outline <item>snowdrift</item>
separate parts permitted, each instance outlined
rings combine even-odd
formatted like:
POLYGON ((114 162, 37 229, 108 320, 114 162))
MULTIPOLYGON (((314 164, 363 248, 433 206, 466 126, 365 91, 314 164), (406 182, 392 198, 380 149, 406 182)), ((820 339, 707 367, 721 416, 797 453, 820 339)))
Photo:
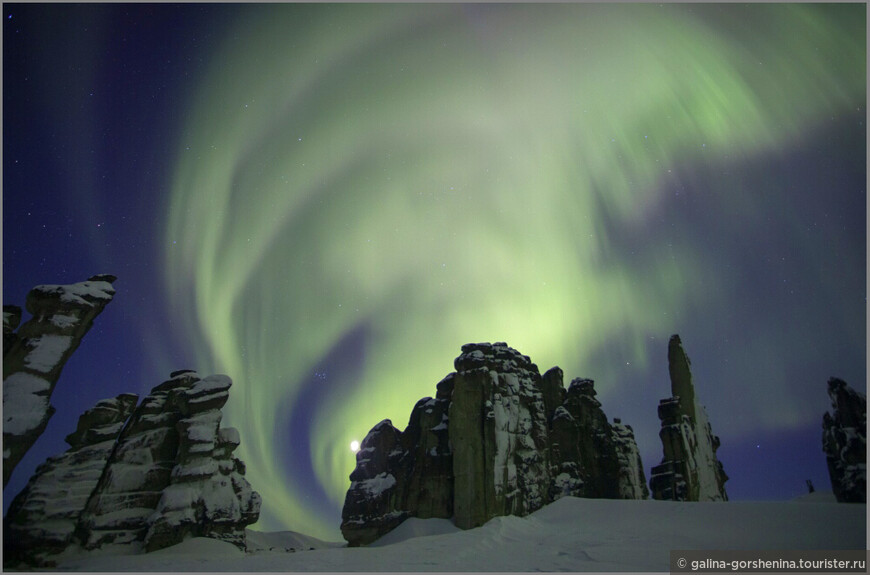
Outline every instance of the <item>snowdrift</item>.
POLYGON ((409 520, 371 547, 349 548, 290 532, 272 534, 251 532, 251 549, 246 555, 230 544, 199 538, 147 555, 71 557, 59 565, 60 570, 104 571, 434 571, 668 571, 670 549, 864 549, 866 545, 866 504, 834 504, 823 492, 791 502, 681 502, 563 498, 526 517, 498 517, 478 528, 462 532, 443 519, 409 520))

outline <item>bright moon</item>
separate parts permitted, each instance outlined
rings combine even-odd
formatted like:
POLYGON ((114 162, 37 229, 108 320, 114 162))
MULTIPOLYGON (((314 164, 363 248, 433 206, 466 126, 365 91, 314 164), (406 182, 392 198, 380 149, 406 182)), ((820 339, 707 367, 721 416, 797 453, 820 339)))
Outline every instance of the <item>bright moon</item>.
POLYGON ((360 447, 360 442, 356 440, 352 440, 350 444, 350 450, 355 453, 359 451, 360 447))

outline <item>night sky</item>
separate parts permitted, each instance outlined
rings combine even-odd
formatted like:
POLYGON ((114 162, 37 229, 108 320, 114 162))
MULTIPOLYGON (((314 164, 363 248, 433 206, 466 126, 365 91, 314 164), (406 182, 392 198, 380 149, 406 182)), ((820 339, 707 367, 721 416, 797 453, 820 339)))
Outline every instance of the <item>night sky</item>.
POLYGON ((417 399, 431 395, 466 341, 506 341, 545 369, 559 364, 567 378, 593 377, 605 413, 633 426, 647 472, 662 459, 656 404, 668 395, 667 338, 678 332, 692 361, 696 390, 718 436, 731 500, 785 500, 806 492, 805 479, 830 490, 821 443, 821 416, 829 407, 825 381, 835 375, 866 393, 866 5, 25 5, 3 4, 3 303, 20 304, 35 284, 80 282, 97 273, 115 273, 117 294, 65 368, 51 401, 59 410, 4 492, 4 509, 41 461, 62 451, 80 413, 100 399, 126 392, 145 394, 177 368, 230 375, 234 382, 223 423, 240 429, 248 479, 265 500, 258 529, 291 529, 339 541, 340 510, 355 458, 348 446, 385 417, 403 429, 417 399))

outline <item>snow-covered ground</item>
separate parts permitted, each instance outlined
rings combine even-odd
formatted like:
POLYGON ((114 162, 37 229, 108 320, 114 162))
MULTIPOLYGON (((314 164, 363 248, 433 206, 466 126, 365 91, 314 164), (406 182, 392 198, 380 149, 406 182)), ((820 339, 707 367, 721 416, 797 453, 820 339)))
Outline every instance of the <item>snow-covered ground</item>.
POLYGON ((564 498, 524 518, 498 517, 479 528, 462 532, 445 519, 411 519, 368 548, 347 548, 341 543, 327 543, 293 532, 269 533, 249 532, 250 551, 246 554, 227 543, 198 538, 146 555, 72 557, 59 565, 60 570, 113 571, 448 571, 668 571, 670 549, 866 549, 866 506, 861 504, 836 504, 829 493, 817 493, 789 502, 711 502, 695 503, 564 498))

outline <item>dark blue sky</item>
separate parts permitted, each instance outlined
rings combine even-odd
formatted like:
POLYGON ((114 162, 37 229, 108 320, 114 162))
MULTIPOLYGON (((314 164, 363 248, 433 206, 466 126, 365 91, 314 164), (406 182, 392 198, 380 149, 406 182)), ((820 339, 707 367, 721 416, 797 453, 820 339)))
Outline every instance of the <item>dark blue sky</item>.
POLYGON ((160 257, 163 247, 154 230, 159 221, 172 162, 171 148, 191 77, 196 75, 214 37, 233 10, 231 6, 135 5, 4 4, 3 124, 3 303, 23 306, 26 293, 37 284, 78 282, 104 270, 117 276, 118 297, 95 323, 81 348, 67 365, 51 402, 58 408, 46 433, 21 464, 4 495, 6 506, 40 461, 67 448, 62 439, 76 424, 79 413, 98 400, 124 392, 145 393, 169 375, 167 369, 189 365, 165 308, 160 257))
MULTIPOLYGON (((821 416, 828 407, 826 378, 838 376, 866 392, 866 96, 860 93, 851 105, 813 106, 814 118, 791 118, 796 126, 812 126, 773 145, 757 146, 748 134, 745 148, 730 142, 732 158, 710 163, 691 155, 675 172, 656 181, 656 201, 627 223, 604 198, 596 205, 598 230, 608 238, 606 256, 629 270, 649 270, 631 278, 657 278, 650 247, 671 245, 695 262, 680 269, 680 289, 693 294, 656 332, 626 324, 588 340, 586 373, 566 373, 566 377, 595 376, 606 413, 634 426, 647 471, 661 459, 655 403, 669 394, 666 360, 668 335, 678 331, 691 358, 701 400, 723 442, 719 454, 731 479, 726 486, 731 499, 786 499, 803 493, 808 478, 820 489, 830 488, 821 447, 821 416)), ((144 394, 178 368, 210 369, 231 363, 201 349, 211 327, 191 301, 169 289, 180 269, 166 264, 171 241, 166 233, 184 145, 201 115, 220 128, 224 117, 205 114, 204 87, 215 80, 216 60, 231 51, 234 64, 269 73, 271 63, 245 54, 257 38, 244 36, 259 19, 270 20, 269 8, 234 5, 47 5, 3 4, 3 301, 20 305, 34 284, 79 282, 98 272, 117 275, 117 294, 65 368, 51 401, 58 409, 45 434, 19 466, 3 496, 6 506, 40 461, 67 448, 61 439, 73 429, 79 414, 99 399, 125 392, 144 394)), ((273 456, 289 474, 297 473, 296 498, 319 500, 305 507, 335 514, 338 508, 317 476, 316 440, 326 433, 317 426, 323 410, 348 389, 385 327, 370 317, 352 321, 301 369, 296 399, 278 402, 285 450, 273 456)), ((291 13, 296 26, 274 48, 324 59, 349 30, 312 8, 291 13)), ((315 103, 349 114, 340 77, 359 80, 356 60, 307 85, 311 121, 352 142, 315 103)), ((442 18, 464 21, 495 70, 504 64, 489 10, 468 10, 442 18)), ((698 19, 727 41, 755 36, 742 15, 732 11, 723 20, 707 9, 680 8, 679 18, 698 19)), ((276 115, 276 133, 286 130, 291 144, 315 139, 310 125, 276 115)), ((250 242, 249 233, 229 217, 224 242, 250 242)), ((282 90, 293 92, 295 78, 305 79, 304 57, 285 63, 293 71, 282 90)), ((183 289, 222 289, 198 275, 184 273, 183 289)), ((454 355, 432 358, 448 372, 461 344, 477 336, 457 334, 454 355)), ((397 57, 387 39, 370 50, 380 62, 397 57)), ((240 161, 232 185, 261 181, 240 161)), ((373 409, 352 426, 368 429, 385 416, 373 409)), ((831 23, 852 34, 851 14, 831 14, 831 23)), ((434 395, 437 378, 420 382, 411 395, 434 395)), ((332 252, 306 236, 306 253, 328 257, 332 252)), ((215 82, 214 97, 222 105, 232 98, 232 89, 215 82)), ((442 21, 436 19, 406 36, 435 34, 442 21)), ((864 66, 844 66, 832 76, 865 75, 864 66)), ((517 345, 535 361, 570 364, 572 358, 540 358, 517 345)), ((445 136, 416 129, 434 148, 445 136)), ((250 297, 245 302, 268 308, 270 299, 250 297)), ((746 51, 770 49, 760 39, 758 46, 743 42, 746 51)), ((202 221, 191 217, 188 231, 197 234, 202 221)), ((365 110, 354 126, 381 112, 365 110)), ((371 285, 362 280, 351 288, 360 294, 371 285)), ((252 186, 242 203, 259 201, 252 186)), ((232 326, 240 332, 248 329, 247 319, 232 326)), ((707 142, 695 154, 715 153, 707 142)), ((370 205, 380 210, 388 201, 375 199, 370 205)), ((239 381, 257 371, 228 375, 239 381)), ((414 403, 401 400, 407 418, 414 403)), ((782 93, 783 106, 798 95, 782 93)), ((283 145, 263 138, 259 145, 283 145)), ((432 105, 420 114, 436 114, 432 105)))

